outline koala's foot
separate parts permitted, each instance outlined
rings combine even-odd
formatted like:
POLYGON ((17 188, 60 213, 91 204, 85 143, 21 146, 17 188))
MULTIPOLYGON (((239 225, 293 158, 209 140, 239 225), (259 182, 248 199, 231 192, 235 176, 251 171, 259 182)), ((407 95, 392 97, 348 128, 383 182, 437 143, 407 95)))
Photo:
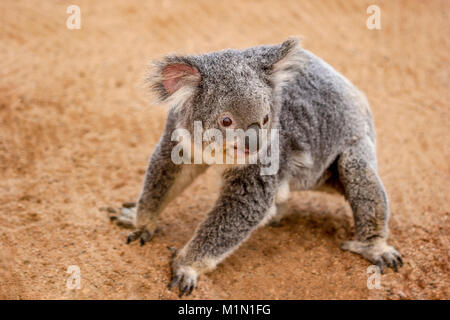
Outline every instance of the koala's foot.
POLYGON ((403 262, 400 253, 393 247, 387 244, 386 239, 380 239, 370 242, 352 241, 348 241, 341 243, 341 249, 350 251, 359 254, 380 268, 380 271, 383 275, 385 266, 395 269, 393 270, 397 273, 399 267, 403 266, 403 262))
POLYGON ((152 232, 151 232, 146 228, 142 228, 132 231, 127 237, 126 243, 128 244, 138 239, 140 240, 140 245, 142 246, 147 242, 151 240, 156 232, 156 230, 152 232))
POLYGON ((134 224, 136 213, 136 204, 134 203, 124 203, 120 209, 119 207, 119 213, 117 214, 115 210, 113 212, 109 211, 109 215, 110 221, 121 227, 130 229, 134 228, 134 224))
POLYGON ((197 281, 198 276, 198 272, 193 268, 184 266, 180 266, 173 270, 172 277, 169 287, 171 289, 178 286, 179 290, 179 295, 180 299, 183 295, 189 296, 195 288, 197 281))
POLYGON ((199 273, 192 267, 188 266, 185 266, 177 261, 176 254, 177 256, 177 250, 172 248, 168 248, 172 251, 172 274, 171 281, 169 285, 169 290, 175 287, 179 287, 179 295, 180 299, 183 295, 189 296, 192 292, 195 289, 199 273))
POLYGON ((179 292, 179 296, 180 298, 184 295, 188 296, 192 293, 196 286, 198 277, 200 273, 193 267, 185 265, 182 261, 182 258, 177 249, 173 247, 167 247, 171 252, 171 271, 172 269, 171 281, 168 288, 171 289, 178 286, 179 292))
MULTIPOLYGON (((112 214, 109 216, 111 221, 121 227, 131 229, 135 228, 136 207, 136 203, 132 202, 124 203, 120 209, 118 214, 112 214)), ((154 234, 160 230, 156 229, 152 231, 145 227, 137 229, 133 231, 127 236, 126 243, 128 244, 138 239, 140 240, 140 245, 142 246, 153 238, 154 234)))
POLYGON ((276 210, 275 214, 271 217, 269 222, 268 223, 269 226, 274 228, 281 227, 283 226, 282 219, 291 214, 291 213, 287 205, 287 202, 283 202, 285 203, 280 203, 276 205, 276 210))

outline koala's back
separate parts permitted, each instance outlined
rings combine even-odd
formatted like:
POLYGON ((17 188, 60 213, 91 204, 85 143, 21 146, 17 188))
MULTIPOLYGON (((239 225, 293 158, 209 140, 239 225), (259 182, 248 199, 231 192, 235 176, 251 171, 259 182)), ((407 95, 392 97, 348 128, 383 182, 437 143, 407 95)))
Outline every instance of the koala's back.
POLYGON ((323 169, 329 165, 337 156, 352 144, 357 142, 360 138, 369 137, 375 144, 375 134, 371 112, 366 97, 354 85, 325 62, 307 50, 301 49, 301 66, 294 70, 295 76, 284 88, 282 94, 283 107, 280 116, 280 123, 284 139, 288 140, 291 150, 284 150, 287 152, 308 151, 313 159, 323 169))

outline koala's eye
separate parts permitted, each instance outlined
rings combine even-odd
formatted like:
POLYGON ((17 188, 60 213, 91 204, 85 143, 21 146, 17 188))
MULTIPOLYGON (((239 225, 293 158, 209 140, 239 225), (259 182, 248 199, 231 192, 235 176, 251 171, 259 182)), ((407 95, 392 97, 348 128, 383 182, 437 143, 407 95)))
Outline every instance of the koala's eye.
POLYGON ((222 125, 225 127, 227 127, 231 125, 232 123, 232 122, 231 118, 227 117, 224 117, 222 120, 222 125))
POLYGON ((263 125, 264 125, 268 122, 269 118, 269 115, 266 115, 263 120, 263 125))

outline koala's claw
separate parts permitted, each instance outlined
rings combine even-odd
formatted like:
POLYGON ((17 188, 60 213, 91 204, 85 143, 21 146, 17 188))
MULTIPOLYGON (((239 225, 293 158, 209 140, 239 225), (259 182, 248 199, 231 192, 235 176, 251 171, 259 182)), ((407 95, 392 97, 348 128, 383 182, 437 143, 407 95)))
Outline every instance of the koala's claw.
POLYGON ((392 268, 393 268, 395 272, 398 272, 398 268, 403 266, 403 262, 401 256, 396 252, 392 252, 388 253, 384 253, 381 258, 376 263, 380 270, 381 274, 385 274, 384 273, 385 266, 392 268))
POLYGON ((171 289, 177 286, 178 286, 180 292, 179 293, 179 297, 180 299, 183 295, 188 296, 192 293, 196 286, 197 280, 197 273, 191 269, 192 270, 181 270, 177 271, 177 274, 173 276, 168 288, 171 289))
POLYGON ((176 256, 178 252, 178 249, 174 247, 168 246, 167 245, 167 249, 170 251, 171 255, 171 261, 173 261, 176 256))
POLYGON ((395 248, 389 245, 383 240, 373 243, 368 242, 352 241, 346 241, 341 244, 341 249, 350 251, 359 254, 377 266, 382 274, 384 274, 385 267, 391 268, 397 273, 399 268, 403 266, 403 261, 400 254, 395 248))
POLYGON ((155 233, 151 233, 147 230, 144 230, 141 235, 140 240, 140 245, 142 246, 147 242, 151 240, 154 234, 155 233))
POLYGON ((141 236, 142 232, 142 230, 136 230, 132 232, 127 236, 126 244, 127 243, 128 244, 136 240, 141 236))
POLYGON ((140 240, 140 244, 141 246, 145 245, 145 243, 149 241, 153 238, 154 232, 153 233, 148 231, 147 229, 139 229, 130 233, 127 237, 126 244, 128 244, 138 239, 140 240))
MULTIPOLYGON (((122 204, 122 207, 118 211, 106 209, 109 214, 110 221, 121 227, 131 229, 135 228, 135 223, 136 211, 137 207, 135 202, 126 202, 122 204)), ((140 245, 142 246, 153 238, 154 234, 155 234, 161 230, 157 228, 152 232, 145 228, 140 228, 133 231, 128 235, 126 241, 126 245, 139 239, 140 241, 140 245)))

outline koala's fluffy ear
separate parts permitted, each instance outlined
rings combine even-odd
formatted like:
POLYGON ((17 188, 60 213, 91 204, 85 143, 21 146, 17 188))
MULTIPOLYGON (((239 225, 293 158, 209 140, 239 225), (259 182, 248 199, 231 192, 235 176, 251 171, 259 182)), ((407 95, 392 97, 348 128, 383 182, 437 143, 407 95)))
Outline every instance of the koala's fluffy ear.
POLYGON ((182 106, 195 92, 201 79, 201 75, 197 68, 184 59, 177 57, 167 57, 164 61, 154 64, 153 73, 148 79, 150 83, 150 87, 155 91, 160 102, 168 102, 171 108, 177 109, 183 107, 182 106))
POLYGON ((271 46, 267 46, 260 59, 260 64, 264 67, 270 68, 283 60, 285 61, 288 60, 289 56, 293 54, 296 48, 298 48, 300 42, 298 38, 289 37, 287 40, 280 44, 271 46))
POLYGON ((263 53, 260 62, 260 66, 268 72, 271 82, 275 88, 280 88, 283 84, 291 79, 295 76, 295 70, 302 67, 302 57, 300 47, 300 40, 297 38, 290 38, 278 45, 268 47, 266 52, 263 53))

